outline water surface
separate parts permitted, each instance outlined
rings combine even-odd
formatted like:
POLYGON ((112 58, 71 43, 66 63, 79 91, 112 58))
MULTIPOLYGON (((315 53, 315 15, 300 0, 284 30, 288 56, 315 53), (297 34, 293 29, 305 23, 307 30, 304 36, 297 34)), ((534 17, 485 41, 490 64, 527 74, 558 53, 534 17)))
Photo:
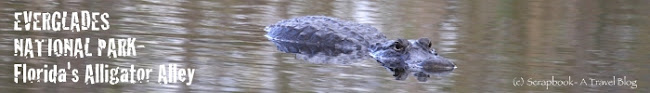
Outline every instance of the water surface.
POLYGON ((417 92, 598 92, 649 92, 650 70, 650 11, 649 0, 487 0, 388 0, 376 1, 354 0, 345 1, 323 0, 224 0, 214 1, 192 0, 167 0, 163 1, 147 0, 59 0, 52 1, 32 0, 21 1, 4 0, 0 4, 0 72, 0 90, 13 93, 26 92, 417 92), (391 72, 387 71, 376 62, 370 59, 348 65, 326 64, 312 64, 296 58, 293 54, 282 53, 262 35, 267 34, 262 30, 265 26, 284 19, 307 15, 319 15, 330 16, 374 26, 389 38, 415 38, 426 37, 432 40, 434 46, 442 55, 456 63, 459 68, 448 75, 431 77, 428 82, 418 82, 412 76, 404 81, 394 80, 391 72), (86 85, 82 83, 34 84, 13 84, 13 63, 25 63, 31 65, 56 64, 65 64, 69 62, 82 69, 85 64, 103 63, 113 66, 127 67, 132 64, 139 67, 154 68, 161 64, 173 63, 196 69, 193 85, 174 84, 162 85, 154 82, 139 84, 122 84, 114 85, 104 84, 86 85), (137 44, 147 46, 138 50, 138 57, 113 58, 95 57, 81 59, 69 58, 45 57, 29 59, 13 56, 13 38, 76 38, 79 37, 112 38, 137 38, 137 44), (91 32, 12 32, 13 12, 22 11, 79 11, 81 10, 98 11, 110 13, 111 29, 107 31, 91 32), (538 86, 513 86, 513 78, 530 78, 542 80, 550 80, 552 76, 565 80, 570 76, 574 79, 590 78, 601 79, 610 79, 614 76, 637 80, 638 88, 632 89, 628 86, 562 86, 549 88, 538 86))

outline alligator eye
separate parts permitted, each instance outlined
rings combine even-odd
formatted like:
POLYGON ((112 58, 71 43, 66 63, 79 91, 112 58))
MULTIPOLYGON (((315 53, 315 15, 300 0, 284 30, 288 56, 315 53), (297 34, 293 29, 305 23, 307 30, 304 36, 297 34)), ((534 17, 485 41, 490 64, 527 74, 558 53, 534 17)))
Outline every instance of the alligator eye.
POLYGON ((431 41, 427 38, 422 38, 418 39, 419 44, 420 44, 424 47, 430 48, 432 45, 431 46, 431 41), (424 46, 425 45, 427 46, 424 46))
POLYGON ((404 49, 404 45, 403 47, 401 43, 400 45, 400 42, 395 42, 394 44, 394 48, 393 46, 394 50, 398 50, 399 51, 404 49))

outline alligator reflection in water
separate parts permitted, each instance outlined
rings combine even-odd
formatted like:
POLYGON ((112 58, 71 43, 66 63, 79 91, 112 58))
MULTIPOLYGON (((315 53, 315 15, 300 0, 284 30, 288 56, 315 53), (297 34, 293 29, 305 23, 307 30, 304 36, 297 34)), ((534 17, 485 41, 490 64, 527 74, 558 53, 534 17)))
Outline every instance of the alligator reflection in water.
POLYGON ((347 64, 351 62, 357 62, 367 58, 373 58, 379 63, 390 71, 394 72, 393 76, 398 80, 404 80, 413 72, 419 81, 426 81, 431 74, 438 75, 444 75, 452 71, 457 67, 452 62, 437 54, 435 50, 431 47, 431 42, 426 38, 421 38, 417 40, 409 40, 403 39, 389 40, 375 28, 370 26, 353 22, 343 21, 339 19, 321 16, 305 16, 281 21, 275 24, 267 26, 264 30, 268 32, 266 36, 270 41, 274 42, 279 50, 288 53, 295 53, 298 58, 311 62, 322 63, 347 64))

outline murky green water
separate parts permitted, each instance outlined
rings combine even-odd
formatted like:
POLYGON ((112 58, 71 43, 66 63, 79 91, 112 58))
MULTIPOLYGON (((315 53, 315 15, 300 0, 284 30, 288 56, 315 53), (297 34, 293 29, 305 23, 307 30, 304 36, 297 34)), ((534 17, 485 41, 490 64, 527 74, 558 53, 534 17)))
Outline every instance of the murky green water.
POLYGON ((359 0, 343 1, 319 0, 294 1, 276 0, 235 0, 201 1, 169 0, 164 1, 98 0, 57 0, 53 1, 33 0, 22 1, 4 0, 0 4, 0 71, 0 90, 11 93, 24 92, 462 92, 634 92, 645 93, 650 92, 650 40, 650 0, 409 0, 363 1, 359 0), (263 27, 281 20, 306 15, 325 15, 372 25, 391 38, 412 38, 427 37, 432 39, 435 48, 444 56, 455 62, 460 67, 448 75, 431 77, 428 82, 418 82, 412 77, 404 81, 394 80, 391 73, 370 59, 350 65, 324 64, 311 64, 295 58, 295 56, 277 51, 275 46, 264 37, 263 27), (31 65, 56 64, 63 65, 70 61, 74 67, 81 68, 86 64, 104 63, 113 66, 127 67, 132 64, 143 68, 156 68, 161 64, 175 63, 187 67, 197 69, 192 85, 175 84, 161 85, 155 82, 155 75, 151 82, 139 84, 119 84, 115 85, 103 84, 87 85, 83 83, 69 83, 47 84, 42 83, 14 84, 13 79, 13 63, 25 63, 31 65), (94 57, 79 59, 72 58, 42 57, 29 59, 13 56, 13 38, 76 38, 78 37, 109 38, 137 38, 137 44, 147 46, 138 50, 138 56, 117 58, 94 57), (79 11, 84 10, 106 12, 110 14, 111 29, 107 31, 91 32, 12 32, 13 20, 13 12, 22 11, 79 11), (567 80, 569 76, 575 81, 587 79, 610 80, 614 77, 624 77, 628 80, 637 80, 637 88, 633 89, 628 86, 606 86, 592 85, 556 86, 515 86, 513 81, 518 79, 549 80, 553 77, 560 80, 567 80))

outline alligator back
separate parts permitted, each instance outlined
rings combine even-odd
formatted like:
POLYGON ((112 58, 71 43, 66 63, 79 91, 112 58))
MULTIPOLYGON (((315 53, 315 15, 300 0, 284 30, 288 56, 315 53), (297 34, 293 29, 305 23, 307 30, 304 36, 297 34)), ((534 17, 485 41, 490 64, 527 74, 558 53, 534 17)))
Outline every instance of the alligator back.
POLYGON ((367 49, 370 44, 376 44, 374 43, 385 41, 386 37, 375 28, 368 25, 345 21, 334 18, 322 16, 308 16, 302 17, 284 20, 272 25, 267 26, 264 30, 268 32, 266 36, 270 40, 275 43, 279 50, 289 53, 294 53, 307 55, 309 57, 316 55, 322 55, 335 57, 343 55, 348 56, 362 57, 367 55, 368 50, 367 49))

